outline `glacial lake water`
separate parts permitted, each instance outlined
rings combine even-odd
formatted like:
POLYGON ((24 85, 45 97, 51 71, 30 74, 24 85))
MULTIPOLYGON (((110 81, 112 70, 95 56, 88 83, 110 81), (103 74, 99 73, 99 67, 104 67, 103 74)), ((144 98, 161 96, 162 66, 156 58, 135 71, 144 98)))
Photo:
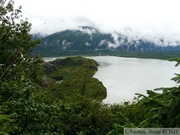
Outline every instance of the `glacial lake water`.
MULTIPOLYGON (((102 102, 107 103, 121 103, 124 101, 132 101, 136 93, 146 94, 146 90, 152 90, 156 88, 163 87, 170 87, 178 85, 173 81, 170 79, 175 76, 174 73, 180 73, 180 67, 175 67, 176 62, 170 62, 166 60, 149 59, 129 58, 110 56, 97 56, 95 57, 87 57, 96 60, 99 64, 98 70, 94 76, 96 78, 100 80, 106 88, 107 90, 107 98, 102 102)), ((45 62, 46 61, 52 60, 52 58, 45 58, 45 62)))
POLYGON ((107 89, 107 98, 103 101, 106 103, 120 103, 123 101, 132 101, 136 93, 146 94, 146 90, 152 90, 156 88, 163 87, 170 87, 178 85, 173 81, 170 79, 175 76, 174 73, 180 73, 180 67, 175 67, 176 62, 172 62, 165 60, 148 59, 130 58, 117 57, 109 56, 98 56, 96 57, 90 57, 95 60, 99 63, 99 65, 98 70, 94 76, 94 77, 99 79, 107 89))

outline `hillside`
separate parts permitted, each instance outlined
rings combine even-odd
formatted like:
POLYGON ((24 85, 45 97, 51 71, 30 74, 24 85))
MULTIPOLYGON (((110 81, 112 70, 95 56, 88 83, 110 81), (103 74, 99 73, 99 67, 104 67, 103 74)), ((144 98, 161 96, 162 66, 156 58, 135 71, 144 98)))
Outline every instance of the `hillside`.
MULTIPOLYGON (((178 41, 173 43, 165 41, 166 40, 160 39, 159 39, 155 41, 151 41, 143 38, 139 38, 138 36, 132 36, 132 31, 128 31, 128 34, 118 33, 117 32, 111 33, 104 33, 95 28, 86 26, 81 26, 83 27, 79 27, 79 29, 75 30, 67 30, 59 32, 49 35, 45 37, 40 37, 42 41, 40 45, 36 48, 34 53, 39 54, 43 56, 52 56, 73 55, 121 55, 119 56, 125 55, 125 56, 129 54, 130 56, 134 54, 135 53, 143 53, 143 55, 148 53, 151 52, 171 54, 175 54, 176 55, 180 50, 180 44, 178 41)), ((137 57, 136 54, 135 57, 137 57)), ((37 34, 36 37, 37 39, 37 34)))
POLYGON ((70 57, 63 59, 59 59, 52 61, 43 63, 43 66, 47 75, 44 78, 44 82, 41 84, 44 86, 52 85, 54 90, 55 96, 64 101, 69 102, 71 101, 74 102, 76 101, 78 97, 81 98, 89 98, 95 100, 102 100, 106 98, 106 89, 103 85, 98 79, 94 78, 93 77, 93 76, 97 70, 97 66, 98 66, 97 62, 91 59, 87 59, 82 57, 70 57))

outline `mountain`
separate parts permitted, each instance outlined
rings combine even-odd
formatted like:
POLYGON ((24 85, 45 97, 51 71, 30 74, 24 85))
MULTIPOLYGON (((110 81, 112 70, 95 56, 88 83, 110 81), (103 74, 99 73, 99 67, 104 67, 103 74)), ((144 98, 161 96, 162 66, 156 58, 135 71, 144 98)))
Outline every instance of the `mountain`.
POLYGON ((73 30, 67 30, 55 33, 41 38, 42 41, 40 45, 39 44, 37 48, 35 48, 35 52, 38 53, 45 55, 52 55, 54 56, 66 54, 87 54, 85 53, 97 54, 97 52, 101 52, 117 51, 130 52, 134 51, 143 52, 149 51, 151 52, 156 51, 154 52, 161 51, 180 51, 180 42, 173 42, 173 43, 165 41, 166 40, 162 39, 151 41, 144 38, 140 38, 136 35, 131 34, 133 33, 131 29, 128 29, 125 34, 116 32, 110 33, 104 33, 93 27, 85 26, 80 26, 79 29, 73 30))
POLYGON ((41 33, 34 33, 33 35, 32 33, 32 38, 33 40, 40 39, 41 39, 47 36, 48 35, 45 35, 41 33))

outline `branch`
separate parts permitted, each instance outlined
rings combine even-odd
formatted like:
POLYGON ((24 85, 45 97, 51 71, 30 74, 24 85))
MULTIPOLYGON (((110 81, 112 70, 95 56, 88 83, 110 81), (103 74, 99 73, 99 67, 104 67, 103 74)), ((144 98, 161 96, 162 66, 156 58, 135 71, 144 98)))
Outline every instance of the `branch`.
POLYGON ((16 58, 5 70, 0 77, 0 79, 1 81, 6 73, 17 60, 16 58))

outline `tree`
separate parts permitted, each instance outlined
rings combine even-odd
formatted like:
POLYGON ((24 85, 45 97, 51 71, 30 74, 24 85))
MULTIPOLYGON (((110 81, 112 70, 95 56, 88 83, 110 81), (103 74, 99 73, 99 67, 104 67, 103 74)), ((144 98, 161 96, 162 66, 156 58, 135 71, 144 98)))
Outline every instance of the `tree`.
POLYGON ((32 36, 29 33, 31 28, 31 24, 26 20, 28 19, 24 20, 22 18, 21 11, 21 7, 20 5, 19 9, 14 9, 14 2, 11 0, 7 2, 6 0, 0 0, 0 55, 1 53, 0 62, 1 65, 0 70, 1 73, 0 80, 4 80, 8 79, 15 80, 20 79, 20 76, 22 76, 22 72, 28 77, 32 77, 32 73, 36 73, 37 72, 32 72, 33 70, 33 66, 35 66, 39 61, 39 59, 31 57, 30 53, 34 46, 38 43, 39 43, 39 40, 32 40, 32 36), (18 73, 21 72, 21 74, 18 73))
MULTIPOLYGON (((155 90, 162 90, 162 93, 157 93, 153 91, 149 90, 147 92, 148 96, 147 97, 141 94, 137 94, 141 97, 143 97, 141 101, 140 100, 140 104, 148 110, 148 118, 141 122, 140 127, 180 127, 180 84, 179 86, 180 80, 180 75, 178 74, 174 74, 177 75, 171 80, 175 80, 173 81, 177 82, 177 86, 168 88, 160 88, 155 90)), ((172 60, 177 62, 176 66, 178 66, 180 63, 180 58, 177 58, 172 60)))
POLYGON ((12 0, 6 1, 8 0, 0 0, 0 59, 0 111, 0 119, 1 117, 0 123, 3 127, 0 128, 1 132, 5 134, 10 133, 19 134, 23 132, 27 126, 27 120, 29 116, 28 111, 32 110, 36 103, 34 101, 34 94, 35 88, 37 83, 40 78, 41 60, 39 57, 32 57, 31 54, 33 47, 39 43, 39 40, 32 40, 32 36, 29 33, 31 28, 31 24, 29 23, 27 19, 23 20, 21 13, 21 5, 18 9, 14 9, 14 1, 12 0), (20 121, 21 116, 23 118, 20 121))

